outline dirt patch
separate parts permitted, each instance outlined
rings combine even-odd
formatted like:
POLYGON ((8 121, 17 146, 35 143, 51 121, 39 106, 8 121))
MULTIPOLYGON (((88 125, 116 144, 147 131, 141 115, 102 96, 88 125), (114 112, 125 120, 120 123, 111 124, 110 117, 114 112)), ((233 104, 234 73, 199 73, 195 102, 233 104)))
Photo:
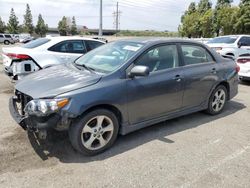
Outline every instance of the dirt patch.
POLYGON ((26 132, 21 129, 21 128, 18 127, 13 130, 12 130, 11 134, 6 136, 1 139, 0 150, 0 175, 4 173, 11 172, 19 172, 29 170, 29 169, 46 168, 57 165, 58 164, 58 160, 54 158, 51 159, 47 161, 46 162, 37 155, 36 152, 31 145, 29 138, 26 132))
POLYGON ((12 94, 14 92, 14 88, 12 89, 7 89, 0 91, 1 93, 8 94, 12 94))

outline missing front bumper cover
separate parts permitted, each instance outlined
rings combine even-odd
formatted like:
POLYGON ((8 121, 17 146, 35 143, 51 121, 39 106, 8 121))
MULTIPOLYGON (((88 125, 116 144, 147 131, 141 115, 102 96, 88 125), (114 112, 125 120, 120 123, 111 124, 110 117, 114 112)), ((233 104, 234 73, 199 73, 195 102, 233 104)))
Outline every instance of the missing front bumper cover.
POLYGON ((9 101, 9 107, 10 113, 14 120, 25 130, 34 131, 36 132, 40 130, 45 130, 53 128, 55 128, 61 119, 61 116, 58 114, 52 114, 48 116, 44 117, 31 116, 27 117, 19 113, 17 107, 18 99, 15 97, 11 97, 9 101))
POLYGON ((27 130, 27 126, 26 125, 25 120, 27 117, 20 115, 20 113, 18 111, 16 103, 17 103, 17 99, 15 97, 11 97, 9 100, 9 107, 10 113, 13 119, 25 130, 27 130))

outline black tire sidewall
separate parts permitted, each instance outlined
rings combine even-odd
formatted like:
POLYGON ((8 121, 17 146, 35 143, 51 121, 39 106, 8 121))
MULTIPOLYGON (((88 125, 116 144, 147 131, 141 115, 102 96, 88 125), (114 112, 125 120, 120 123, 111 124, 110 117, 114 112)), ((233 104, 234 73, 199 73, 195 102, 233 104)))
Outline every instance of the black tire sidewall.
POLYGON ((86 114, 85 114, 79 118, 74 122, 72 124, 70 127, 69 132, 69 137, 73 147, 77 150, 85 155, 95 155, 100 153, 111 147, 115 141, 117 137, 119 129, 119 123, 117 118, 114 113, 108 110, 104 109, 97 109, 95 110, 90 112, 86 114), (90 150, 85 147, 82 143, 81 138, 81 133, 83 128, 88 121, 94 117, 100 115, 104 115, 110 118, 113 123, 114 127, 114 129, 112 137, 109 141, 104 147, 97 150, 90 150))
POLYGON ((4 41, 5 46, 6 45, 9 45, 10 43, 10 42, 6 40, 7 41, 4 41))
POLYGON ((207 112, 212 115, 216 115, 221 113, 224 109, 225 105, 227 101, 228 96, 228 92, 225 86, 224 85, 220 85, 216 87, 212 93, 209 99, 209 102, 207 112), (222 89, 223 89, 225 93, 226 97, 225 102, 222 109, 219 111, 218 112, 214 111, 213 107, 212 109, 212 104, 215 93, 219 90, 222 89))

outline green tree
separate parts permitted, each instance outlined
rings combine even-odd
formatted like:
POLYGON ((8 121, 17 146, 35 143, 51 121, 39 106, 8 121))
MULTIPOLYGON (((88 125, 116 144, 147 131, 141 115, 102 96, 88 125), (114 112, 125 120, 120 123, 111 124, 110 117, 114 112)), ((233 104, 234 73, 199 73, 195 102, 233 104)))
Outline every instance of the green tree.
POLYGON ((67 19, 64 15, 61 21, 59 21, 58 26, 58 30, 60 35, 65 36, 67 36, 70 31, 70 29, 67 23, 67 19))
POLYGON ((212 3, 208 0, 200 0, 200 1, 197 6, 194 2, 190 3, 188 9, 184 14, 181 19, 181 24, 179 27, 179 31, 182 36, 193 37, 209 37, 213 36, 213 30, 212 21, 213 23, 212 3))
POLYGON ((200 2, 198 4, 198 12, 202 14, 206 13, 208 10, 212 8, 212 3, 208 0, 200 0, 200 2))
POLYGON ((215 8, 218 9, 220 9, 220 7, 229 6, 231 6, 231 3, 234 1, 232 0, 217 0, 217 3, 215 8))
POLYGON ((181 22, 183 22, 183 18, 184 19, 186 15, 189 15, 195 12, 196 12, 196 6, 195 2, 191 2, 189 6, 187 11, 185 11, 185 12, 181 17, 181 22))
POLYGON ((31 11, 29 5, 30 4, 26 4, 26 12, 24 16, 24 21, 23 28, 25 32, 32 34, 34 29, 32 20, 32 16, 31 11))
POLYGON ((18 33, 19 28, 18 25, 19 24, 18 19, 16 16, 13 8, 11 8, 11 10, 9 20, 7 25, 7 29, 9 33, 14 33, 12 34, 17 33, 18 33))
POLYGON ((182 36, 186 36, 190 38, 192 37, 196 38, 197 37, 201 37, 200 23, 199 16, 200 16, 198 12, 193 12, 195 13, 188 14, 185 16, 184 17, 181 26, 179 27, 179 31, 181 35, 182 36))
POLYGON ((71 31, 71 35, 76 35, 78 33, 77 30, 75 17, 73 15, 72 20, 71 31))
POLYGON ((213 24, 214 28, 215 31, 217 36, 221 35, 220 34, 221 28, 222 30, 221 25, 221 21, 218 17, 220 16, 218 16, 220 9, 222 9, 224 7, 231 7, 231 2, 232 4, 233 0, 217 0, 217 3, 215 7, 214 14, 213 24))
POLYGON ((187 13, 190 14, 194 13, 195 11, 196 13, 196 3, 195 2, 191 2, 188 8, 188 9, 187 13))
POLYGON ((6 28, 4 21, 3 22, 0 16, 0 33, 4 33, 6 28))
POLYGON ((204 15, 200 18, 200 28, 202 33, 202 37, 208 38, 213 37, 214 33, 213 28, 213 13, 212 9, 210 9, 206 11, 204 15))
POLYGON ((45 35, 47 33, 48 29, 48 25, 46 24, 45 23, 43 19, 41 14, 39 14, 37 24, 35 30, 35 32, 41 36, 41 37, 45 35))
POLYGON ((250 0, 241 0, 240 6, 239 6, 240 8, 237 15, 237 19, 235 24, 234 27, 237 33, 244 34, 250 34, 250 0))
POLYGON ((250 0, 241 0, 241 3, 239 4, 244 4, 242 5, 249 3, 250 3, 250 0))
POLYGON ((236 24, 232 22, 236 21, 233 19, 235 14, 237 14, 238 8, 236 7, 223 6, 218 12, 217 18, 220 24, 220 32, 222 35, 226 35, 233 34, 234 32, 234 24, 236 24))

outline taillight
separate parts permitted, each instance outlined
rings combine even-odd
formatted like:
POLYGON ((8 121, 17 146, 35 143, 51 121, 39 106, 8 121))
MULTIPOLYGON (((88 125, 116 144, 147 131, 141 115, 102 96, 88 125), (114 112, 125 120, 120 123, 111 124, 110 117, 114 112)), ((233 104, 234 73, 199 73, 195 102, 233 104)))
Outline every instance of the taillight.
POLYGON ((250 59, 246 58, 241 58, 243 59, 239 59, 238 58, 237 63, 244 64, 249 62, 250 64, 250 59))
POLYGON ((5 54, 12 59, 19 59, 23 60, 30 59, 30 56, 23 54, 18 54, 10 53, 5 54))
POLYGON ((240 71, 240 66, 238 65, 237 64, 235 69, 237 73, 240 71))

